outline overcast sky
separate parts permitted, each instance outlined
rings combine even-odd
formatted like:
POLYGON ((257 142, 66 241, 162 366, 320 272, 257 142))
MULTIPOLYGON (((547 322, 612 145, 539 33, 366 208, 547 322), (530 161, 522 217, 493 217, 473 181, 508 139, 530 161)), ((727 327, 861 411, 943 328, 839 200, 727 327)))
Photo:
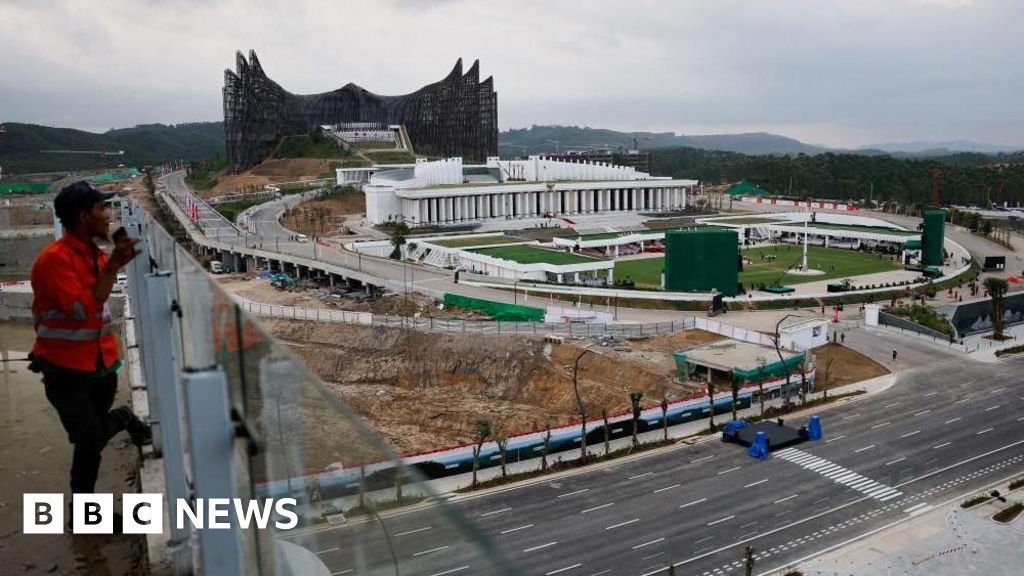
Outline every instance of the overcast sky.
POLYGON ((1023 0, 771 0, 555 1, 299 0, 0 0, 0 119, 98 131, 141 123, 222 120, 223 69, 234 68, 234 51, 255 49, 268 75, 294 94, 330 91, 351 81, 379 94, 402 95, 445 76, 460 56, 467 66, 480 59, 482 78, 494 75, 501 128, 556 124, 697 134, 767 131, 821 144, 850 147, 892 141, 963 139, 1024 147, 1023 0))

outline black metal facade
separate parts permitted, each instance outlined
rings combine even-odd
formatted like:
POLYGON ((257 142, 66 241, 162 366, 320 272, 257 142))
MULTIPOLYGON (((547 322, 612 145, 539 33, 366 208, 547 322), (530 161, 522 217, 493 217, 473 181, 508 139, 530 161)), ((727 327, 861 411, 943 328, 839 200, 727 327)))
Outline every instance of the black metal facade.
POLYGON ((380 96, 351 83, 334 91, 312 95, 297 95, 289 93, 265 74, 254 51, 250 51, 248 61, 241 52, 236 53, 236 71, 225 70, 225 85, 223 90, 224 118, 229 171, 239 172, 261 162, 270 152, 280 137, 313 132, 320 125, 354 122, 377 122, 391 124, 403 124, 417 152, 437 156, 460 156, 471 162, 483 162, 487 156, 497 156, 497 97, 491 76, 480 82, 477 60, 464 75, 460 58, 447 78, 404 96, 380 96))

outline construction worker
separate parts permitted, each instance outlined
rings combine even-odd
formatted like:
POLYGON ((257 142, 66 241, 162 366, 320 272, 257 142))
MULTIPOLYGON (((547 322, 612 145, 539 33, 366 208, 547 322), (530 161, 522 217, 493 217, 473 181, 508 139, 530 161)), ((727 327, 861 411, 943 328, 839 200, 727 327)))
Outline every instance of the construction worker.
POLYGON ((70 474, 72 493, 94 493, 103 448, 116 433, 126 429, 138 447, 152 439, 150 429, 125 405, 111 411, 117 386, 117 372, 121 365, 117 341, 112 331, 110 312, 107 303, 119 270, 136 256, 136 238, 119 239, 109 256, 95 244, 95 239, 109 240, 109 219, 106 202, 114 194, 103 194, 83 180, 65 187, 54 199, 54 212, 64 228, 63 237, 45 247, 35 261, 31 272, 33 319, 37 337, 32 350, 30 369, 42 374, 46 397, 56 410, 74 448, 70 474))

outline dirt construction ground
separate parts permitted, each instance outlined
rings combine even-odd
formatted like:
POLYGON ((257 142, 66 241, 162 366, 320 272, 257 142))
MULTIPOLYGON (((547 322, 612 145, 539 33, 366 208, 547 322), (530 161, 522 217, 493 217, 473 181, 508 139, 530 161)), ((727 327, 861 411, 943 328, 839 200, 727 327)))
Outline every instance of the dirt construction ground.
POLYGON ((203 198, 211 198, 215 196, 242 191, 248 186, 262 187, 264 185, 315 179, 328 170, 330 161, 310 158, 295 158, 293 159, 274 159, 265 161, 250 170, 237 175, 223 175, 218 177, 217 185, 202 193, 203 198))
POLYGON ((331 235, 341 231, 343 227, 341 223, 344 216, 365 213, 366 209, 365 194, 353 191, 348 193, 334 195, 321 199, 302 202, 287 212, 281 220, 281 224, 288 229, 309 235, 331 235))
MULTIPOLYGON (((263 320, 276 336, 287 343, 329 387, 347 402, 372 428, 400 453, 414 453, 471 442, 475 421, 485 418, 504 434, 520 433, 574 420, 578 414, 572 380, 572 365, 585 346, 593 350, 580 361, 580 391, 589 417, 599 417, 603 408, 612 413, 629 409, 629 392, 636 390, 644 392, 644 406, 656 406, 663 397, 671 400, 689 395, 697 389, 678 383, 675 361, 670 353, 721 339, 718 335, 698 330, 603 345, 594 340, 569 341, 554 345, 535 338, 498 335, 424 333, 390 328, 312 323, 284 320, 263 320)), ((886 373, 886 369, 844 347, 830 344, 817 353, 819 363, 831 361, 827 385, 832 387, 886 373)))

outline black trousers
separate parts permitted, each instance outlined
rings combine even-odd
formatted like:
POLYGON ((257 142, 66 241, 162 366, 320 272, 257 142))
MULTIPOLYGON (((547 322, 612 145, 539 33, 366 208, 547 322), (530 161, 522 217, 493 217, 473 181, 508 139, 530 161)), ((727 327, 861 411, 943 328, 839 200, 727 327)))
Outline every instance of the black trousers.
POLYGON ((58 413, 61 423, 68 434, 69 440, 74 446, 70 477, 71 493, 94 493, 103 449, 111 438, 126 427, 127 421, 123 413, 110 411, 117 388, 117 373, 98 378, 75 371, 56 369, 45 369, 42 374, 46 397, 58 413))

